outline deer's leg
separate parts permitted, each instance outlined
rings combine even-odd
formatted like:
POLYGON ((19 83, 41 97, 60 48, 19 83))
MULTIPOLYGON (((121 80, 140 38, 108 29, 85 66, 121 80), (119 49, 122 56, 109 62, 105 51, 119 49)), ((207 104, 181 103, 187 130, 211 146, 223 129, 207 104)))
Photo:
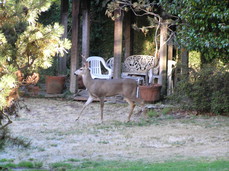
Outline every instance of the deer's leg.
POLYGON ((130 107, 130 112, 129 113, 127 122, 129 122, 132 114, 135 107, 135 103, 131 100, 129 98, 125 98, 125 99, 128 103, 130 107))
POLYGON ((132 100, 137 103, 140 104, 141 108, 140 112, 139 110, 138 112, 139 116, 142 112, 145 118, 148 116, 146 116, 147 110, 145 106, 144 100, 143 100, 140 98, 133 97, 135 98, 131 99, 132 100))
POLYGON ((76 121, 79 119, 83 111, 86 107, 86 106, 90 104, 94 99, 92 96, 89 96, 89 97, 81 110, 78 117, 77 117, 76 121))
POLYGON ((100 103, 101 117, 101 122, 103 122, 103 115, 104 101, 104 97, 101 97, 100 99, 100 103))

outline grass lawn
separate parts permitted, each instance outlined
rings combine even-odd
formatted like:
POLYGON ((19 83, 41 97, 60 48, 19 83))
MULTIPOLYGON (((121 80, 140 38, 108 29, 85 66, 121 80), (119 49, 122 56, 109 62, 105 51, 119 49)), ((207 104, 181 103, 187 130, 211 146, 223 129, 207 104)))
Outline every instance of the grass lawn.
POLYGON ((32 162, 21 162, 15 165, 12 160, 2 159, 4 160, 0 160, 0 170, 18 170, 18 169, 26 171, 35 170, 45 170, 43 171, 54 170, 58 171, 66 170, 71 171, 80 170, 89 171, 93 170, 104 171, 115 171, 119 170, 130 171, 140 171, 144 170, 153 171, 225 171, 229 170, 229 162, 224 160, 210 161, 202 160, 198 161, 194 160, 184 161, 180 161, 172 162, 172 161, 161 163, 148 163, 138 162, 125 161, 127 162, 121 161, 93 161, 85 159, 85 160, 70 159, 64 162, 50 164, 48 169, 43 167, 42 163, 32 162))

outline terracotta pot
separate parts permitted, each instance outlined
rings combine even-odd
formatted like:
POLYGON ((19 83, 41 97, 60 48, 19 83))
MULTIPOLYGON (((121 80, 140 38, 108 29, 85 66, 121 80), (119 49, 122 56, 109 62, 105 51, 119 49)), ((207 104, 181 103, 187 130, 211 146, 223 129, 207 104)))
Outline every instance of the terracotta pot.
POLYGON ((154 85, 144 86, 139 86, 140 96, 145 102, 154 102, 160 100, 160 95, 161 87, 163 87, 159 84, 152 84, 154 85))
POLYGON ((65 76, 46 76, 46 93, 51 94, 61 94, 63 92, 65 84, 65 76))
POLYGON ((27 88, 29 93, 34 96, 37 96, 38 95, 40 90, 39 86, 29 85, 27 88))
POLYGON ((78 81, 78 88, 80 89, 84 89, 85 87, 84 82, 83 84, 82 76, 78 76, 77 83, 78 81))
POLYGON ((40 88, 39 86, 34 86, 33 91, 33 95, 36 96, 39 94, 40 88))

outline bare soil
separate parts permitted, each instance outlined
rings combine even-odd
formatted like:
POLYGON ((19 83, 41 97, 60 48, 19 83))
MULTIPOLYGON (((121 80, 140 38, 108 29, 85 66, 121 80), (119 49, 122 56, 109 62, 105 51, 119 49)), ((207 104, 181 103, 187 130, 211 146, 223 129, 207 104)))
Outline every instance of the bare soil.
POLYGON ((104 113, 104 123, 100 123, 100 111, 98 103, 94 103, 88 106, 81 118, 76 122, 78 114, 84 102, 60 100, 62 99, 26 98, 25 102, 31 111, 29 112, 24 109, 20 111, 20 117, 13 119, 13 123, 9 126, 12 136, 21 138, 31 142, 30 148, 25 148, 14 146, 7 146, 4 151, 0 151, 0 159, 14 159, 15 162, 33 160, 42 162, 46 165, 51 163, 65 161, 69 159, 112 160, 140 160, 152 162, 162 162, 168 160, 177 160, 194 158, 197 159, 206 158, 210 160, 221 159, 229 159, 229 118, 221 116, 206 117, 201 116, 185 115, 177 113, 171 113, 152 118, 146 120, 142 115, 133 115, 130 123, 126 123, 128 110, 127 104, 105 104, 104 113))

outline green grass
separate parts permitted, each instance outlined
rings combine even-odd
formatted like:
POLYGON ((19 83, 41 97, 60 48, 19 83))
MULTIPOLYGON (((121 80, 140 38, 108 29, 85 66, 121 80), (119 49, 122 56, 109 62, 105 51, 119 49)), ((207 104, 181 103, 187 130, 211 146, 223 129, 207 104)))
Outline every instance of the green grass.
POLYGON ((20 168, 20 169, 25 168, 27 169, 25 170, 32 169, 38 169, 42 168, 43 164, 42 162, 34 162, 26 161, 22 161, 17 164, 16 164, 12 161, 14 160, 2 159, 0 161, 0 170, 4 170, 4 169, 6 170, 20 168))
POLYGON ((60 171, 58 170, 74 171, 78 170, 89 171, 93 170, 100 171, 153 171, 209 171, 225 171, 229 170, 229 161, 222 160, 212 161, 201 160, 197 161, 197 160, 174 161, 170 161, 162 163, 147 163, 139 161, 94 161, 87 159, 82 160, 74 159, 70 159, 63 162, 54 163, 50 164, 48 169, 42 169, 43 164, 39 162, 28 162, 24 161, 17 164, 15 164, 10 160, 0 160, 0 169, 8 168, 8 170, 19 169, 24 171, 35 170, 55 170, 60 171))
POLYGON ((105 171, 117 171, 121 170, 128 171, 140 171, 144 170, 149 171, 197 171, 204 171, 208 170, 213 171, 225 171, 229 169, 229 162, 227 161, 215 161, 211 162, 203 161, 179 161, 175 162, 155 163, 151 163, 135 162, 131 162, 111 161, 93 161, 87 160, 82 162, 77 166, 68 169, 72 171, 81 170, 88 171, 92 170, 105 171))

